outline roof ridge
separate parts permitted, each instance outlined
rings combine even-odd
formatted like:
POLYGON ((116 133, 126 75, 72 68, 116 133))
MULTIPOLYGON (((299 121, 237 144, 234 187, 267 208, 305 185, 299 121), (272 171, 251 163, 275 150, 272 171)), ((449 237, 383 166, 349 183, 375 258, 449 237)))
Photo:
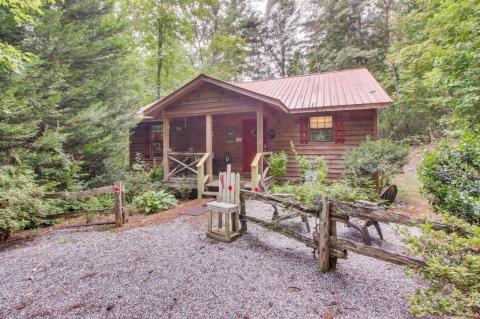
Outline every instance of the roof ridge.
POLYGON ((367 68, 363 67, 361 68, 353 68, 340 70, 328 71, 314 73, 308 74, 289 76, 276 78, 268 79, 262 79, 256 80, 244 81, 228 82, 235 85, 236 84, 251 83, 255 82, 268 81, 280 80, 287 79, 302 77, 307 77, 311 76, 328 74, 345 72, 357 70, 366 70, 370 73, 367 68))

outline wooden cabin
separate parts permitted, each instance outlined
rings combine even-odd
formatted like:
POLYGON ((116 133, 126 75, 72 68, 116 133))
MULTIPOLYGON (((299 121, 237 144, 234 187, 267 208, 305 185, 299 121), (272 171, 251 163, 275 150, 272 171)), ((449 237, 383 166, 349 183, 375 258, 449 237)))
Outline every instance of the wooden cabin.
POLYGON ((329 172, 328 177, 332 179, 339 178, 344 170, 343 155, 345 151, 359 144, 368 136, 375 140, 377 133, 377 110, 391 106, 392 100, 366 68, 258 81, 229 83, 202 74, 169 95, 145 107, 141 112, 143 119, 131 136, 130 150, 131 162, 139 156, 146 161, 158 165, 163 165, 165 182, 189 185, 198 189, 199 196, 214 194, 217 173, 225 170, 227 164, 231 164, 233 171, 241 173, 245 186, 255 189, 260 181, 268 179, 268 157, 271 152, 285 151, 289 156, 286 179, 299 179, 298 164, 294 161, 290 142, 294 143, 297 152, 313 161, 318 154, 325 159, 329 172))

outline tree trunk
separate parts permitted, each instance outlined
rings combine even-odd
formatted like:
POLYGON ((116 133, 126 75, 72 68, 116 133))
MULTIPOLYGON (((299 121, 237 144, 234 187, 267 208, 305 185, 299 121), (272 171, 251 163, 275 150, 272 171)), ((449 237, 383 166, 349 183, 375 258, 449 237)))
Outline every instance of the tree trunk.
POLYGON ((157 65, 156 86, 156 91, 157 99, 160 99, 161 95, 161 72, 163 61, 162 48, 163 50, 163 30, 161 22, 159 18, 158 23, 158 28, 157 49, 157 65))

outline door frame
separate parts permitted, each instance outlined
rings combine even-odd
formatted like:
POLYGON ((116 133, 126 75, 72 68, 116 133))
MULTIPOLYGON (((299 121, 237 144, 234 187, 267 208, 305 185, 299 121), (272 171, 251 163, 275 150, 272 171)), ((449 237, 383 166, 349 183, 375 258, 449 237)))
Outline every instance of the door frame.
MULTIPOLYGON (((242 154, 243 172, 250 172, 250 168, 251 162, 249 164, 247 158, 246 145, 247 145, 245 137, 252 138, 255 146, 252 159, 252 161, 256 153, 256 146, 257 144, 256 135, 252 135, 245 131, 245 122, 255 123, 255 130, 256 128, 256 118, 251 118, 247 119, 242 119, 242 154)), ((268 128, 267 129, 268 123, 267 118, 263 118, 263 137, 264 151, 268 151, 268 138, 267 134, 268 128)))

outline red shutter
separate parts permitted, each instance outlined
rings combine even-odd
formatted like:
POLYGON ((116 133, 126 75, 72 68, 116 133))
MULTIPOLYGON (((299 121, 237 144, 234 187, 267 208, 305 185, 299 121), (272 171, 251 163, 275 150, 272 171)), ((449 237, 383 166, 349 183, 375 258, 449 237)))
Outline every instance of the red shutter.
POLYGON ((335 143, 338 143, 342 144, 345 142, 345 138, 344 119, 344 115, 341 113, 336 113, 334 116, 334 133, 335 143))
POLYGON ((145 159, 147 160, 151 159, 151 126, 149 125, 145 127, 145 135, 146 133, 145 142, 145 159))
POLYGON ((299 118, 300 126, 300 144, 308 144, 309 138, 309 129, 308 116, 303 116, 299 118))

